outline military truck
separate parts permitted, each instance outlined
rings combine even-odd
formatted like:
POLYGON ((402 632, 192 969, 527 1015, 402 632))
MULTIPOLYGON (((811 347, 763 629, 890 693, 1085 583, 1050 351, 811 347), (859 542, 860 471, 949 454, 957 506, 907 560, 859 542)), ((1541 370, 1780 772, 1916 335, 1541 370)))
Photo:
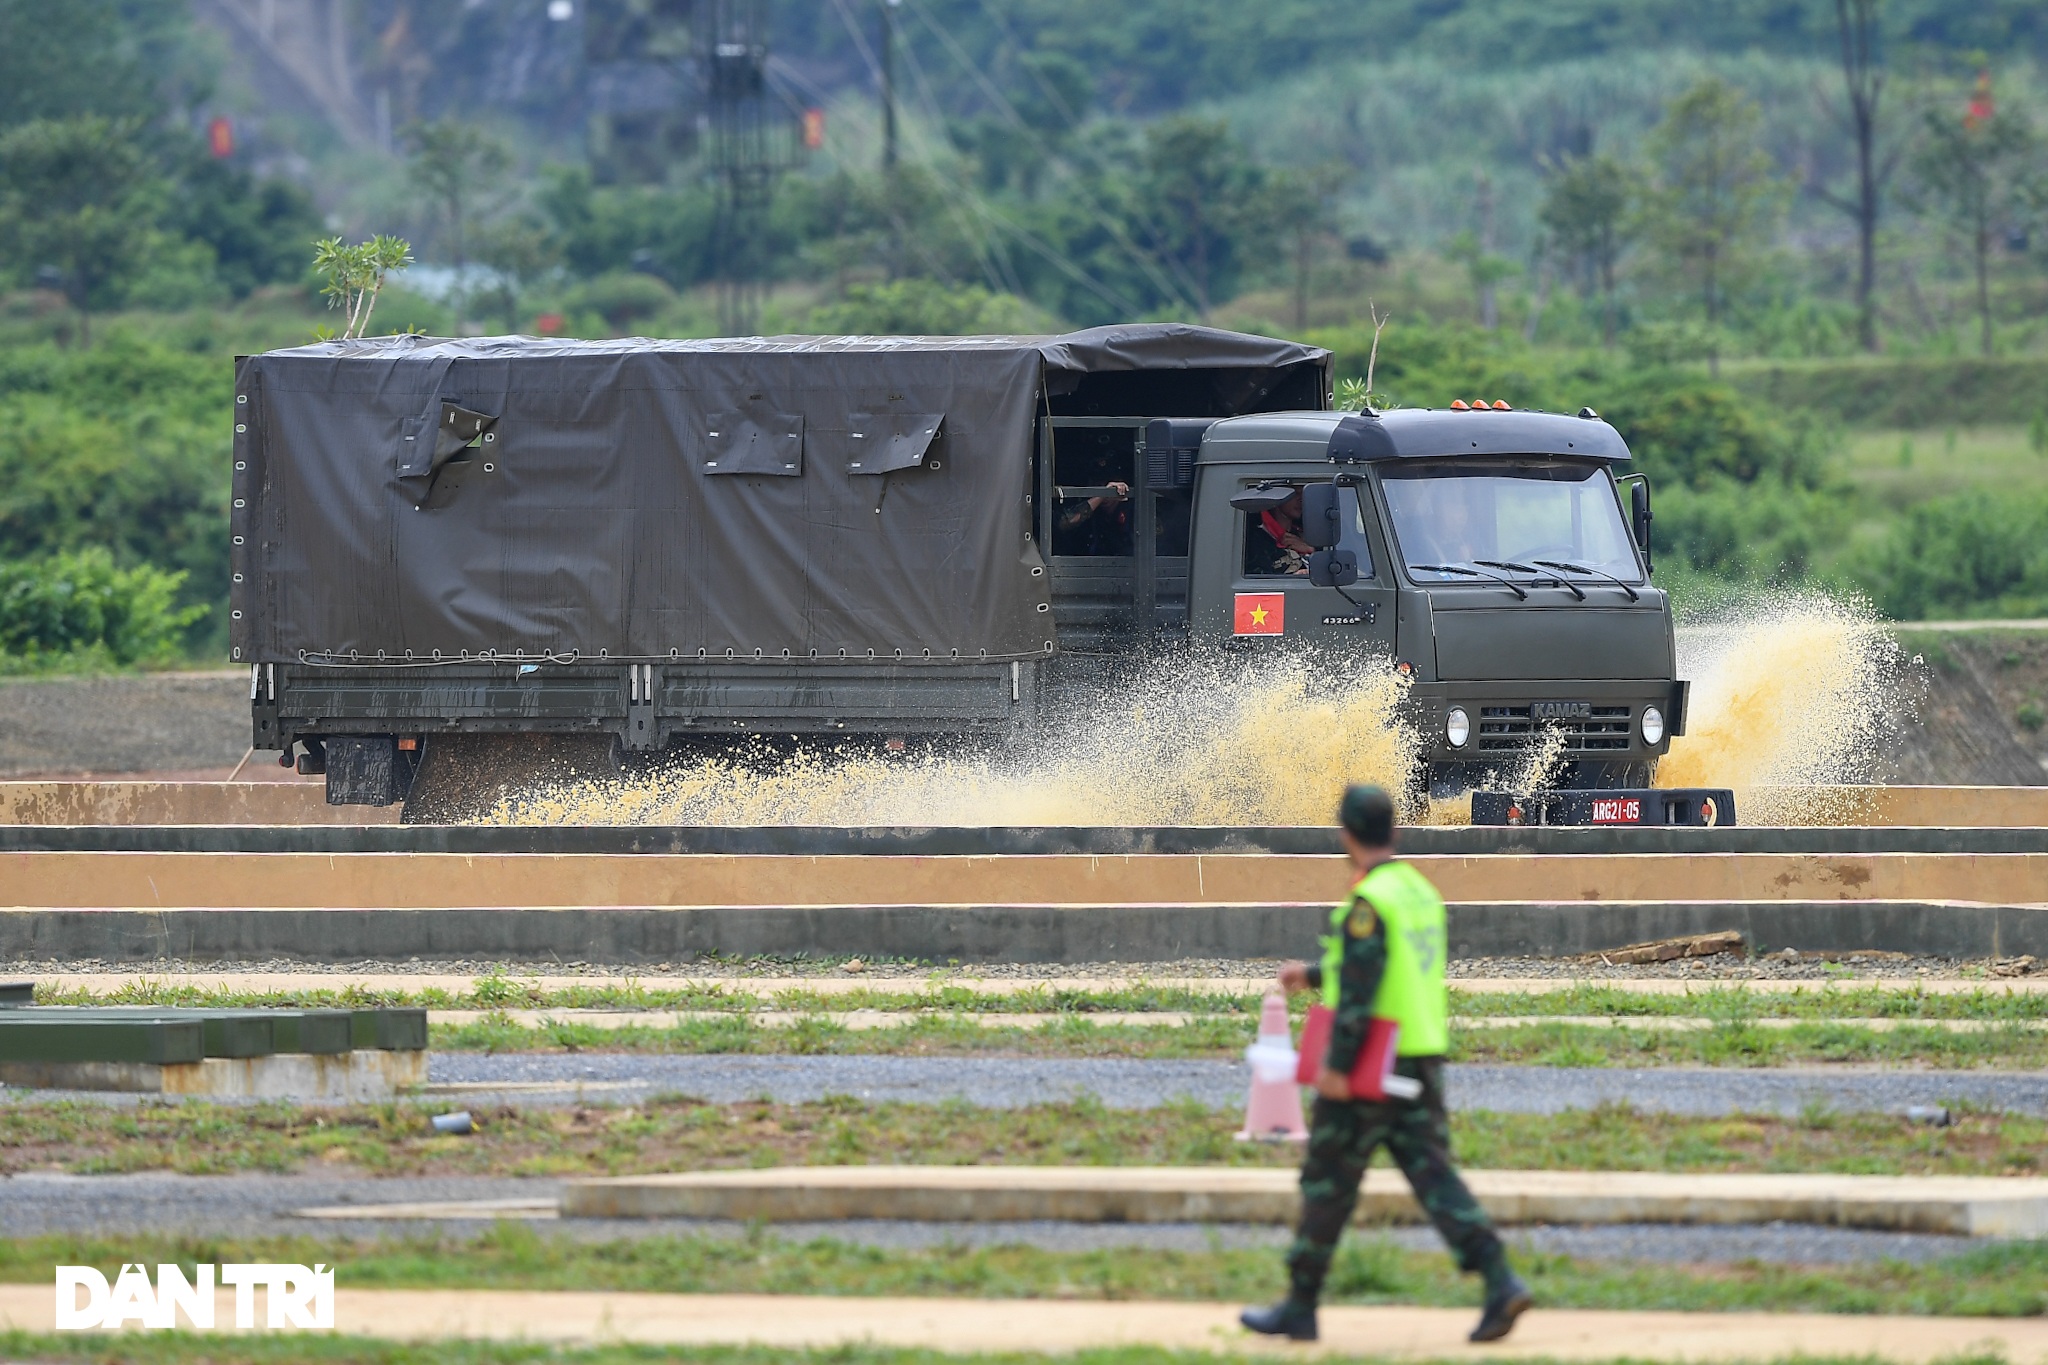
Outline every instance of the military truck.
POLYGON ((1616 430, 1589 409, 1572 416, 1460 405, 1463 410, 1331 411, 1330 354, 1316 347, 1184 325, 1107 327, 1050 338, 784 338, 701 341, 384 338, 321 343, 237 362, 232 547, 232 657, 249 668, 254 744, 325 778, 332 803, 403 802, 425 765, 444 791, 482 758, 516 768, 571 749, 616 761, 749 739, 807 744, 1025 743, 1120 668, 1200 650, 1316 648, 1325 658, 1390 661, 1410 683, 1407 707, 1433 791, 1466 788, 1538 743, 1561 744, 1567 786, 1642 786, 1686 717, 1667 596, 1650 582, 1649 494, 1616 430))

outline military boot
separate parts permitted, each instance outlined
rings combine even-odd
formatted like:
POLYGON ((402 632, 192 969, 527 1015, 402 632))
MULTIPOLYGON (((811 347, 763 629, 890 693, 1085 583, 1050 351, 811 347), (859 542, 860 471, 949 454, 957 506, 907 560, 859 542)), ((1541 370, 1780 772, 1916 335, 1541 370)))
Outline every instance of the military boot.
POLYGON ((1489 1294, 1484 1306, 1481 1319, 1468 1338, 1475 1343, 1500 1340, 1510 1333, 1518 1317, 1533 1305, 1533 1297, 1524 1283, 1511 1273, 1498 1289, 1489 1294))
POLYGON ((1313 1341, 1318 1339, 1316 1308, 1312 1302, 1303 1302, 1290 1297, 1268 1308, 1249 1308, 1241 1312, 1240 1321, 1248 1330, 1267 1335, 1282 1336, 1299 1341, 1313 1341))

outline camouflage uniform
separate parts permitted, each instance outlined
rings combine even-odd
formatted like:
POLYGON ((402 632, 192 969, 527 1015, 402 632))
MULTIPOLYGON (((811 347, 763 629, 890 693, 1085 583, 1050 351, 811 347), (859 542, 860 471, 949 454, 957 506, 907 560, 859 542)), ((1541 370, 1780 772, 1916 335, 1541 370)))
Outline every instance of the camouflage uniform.
MULTIPOLYGON (((1300 1178, 1304 1209, 1288 1257, 1292 1299, 1312 1305, 1317 1299, 1337 1244, 1355 1206, 1358 1190, 1374 1151, 1383 1144, 1407 1178, 1418 1202, 1456 1256, 1461 1270, 1484 1273, 1490 1286, 1509 1273, 1503 1249, 1489 1219, 1453 1168, 1443 1089, 1442 1057, 1400 1057, 1395 1071, 1420 1081, 1425 1089, 1418 1100, 1334 1101, 1318 1097, 1313 1105, 1307 1151, 1300 1178)), ((1362 1045, 1385 964, 1387 926, 1355 898, 1345 934, 1336 1017, 1326 1058, 1328 1067, 1348 1075, 1362 1045)), ((1320 986, 1320 969, 1310 968, 1311 985, 1320 986)))

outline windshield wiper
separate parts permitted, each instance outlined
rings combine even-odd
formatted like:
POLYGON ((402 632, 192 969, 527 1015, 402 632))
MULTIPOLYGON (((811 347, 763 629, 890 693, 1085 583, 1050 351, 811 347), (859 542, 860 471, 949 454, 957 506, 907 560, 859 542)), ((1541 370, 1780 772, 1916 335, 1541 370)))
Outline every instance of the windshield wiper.
POLYGON ((1478 570, 1454 565, 1410 564, 1409 569, 1488 579, 1506 587, 1516 595, 1519 600, 1527 600, 1528 593, 1511 580, 1496 574, 1484 573, 1478 570))
MULTIPOLYGON (((1534 567, 1517 562, 1474 560, 1476 564, 1531 574, 1533 586, 1540 586, 1545 576, 1534 567)), ((1578 602, 1586 600, 1584 592, 1575 585, 1559 576, 1553 574, 1548 576, 1549 581, 1570 591, 1578 602)))
POLYGON ((1545 567, 1563 571, 1584 574, 1603 579, 1620 588, 1632 602, 1640 600, 1640 593, 1630 585, 1612 574, 1591 567, 1560 561, 1539 561, 1537 563, 1545 567))

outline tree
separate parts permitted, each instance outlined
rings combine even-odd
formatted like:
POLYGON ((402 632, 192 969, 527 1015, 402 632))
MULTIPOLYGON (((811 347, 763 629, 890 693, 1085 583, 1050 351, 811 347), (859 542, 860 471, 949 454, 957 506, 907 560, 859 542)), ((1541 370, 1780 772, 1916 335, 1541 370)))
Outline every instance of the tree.
POLYGON ((330 299, 329 306, 342 308, 346 317, 341 339, 365 336, 371 314, 387 273, 413 263, 409 245, 405 240, 380 234, 360 244, 346 246, 338 236, 315 242, 314 268, 327 278, 322 293, 330 299))
POLYGON ((1820 188, 1817 193, 1826 202, 1848 214, 1857 226, 1859 254, 1856 294, 1859 342, 1866 351, 1878 351, 1875 307, 1876 245, 1883 187, 1895 166, 1895 157, 1880 165, 1877 158, 1878 112, 1886 75, 1879 52, 1882 0, 1835 0, 1841 62, 1850 128, 1856 144, 1857 178, 1855 198, 1845 199, 1820 188))
POLYGON ((1264 214, 1270 234, 1288 242, 1293 271, 1295 329, 1308 328, 1310 277, 1317 245, 1335 230, 1334 200, 1343 178, 1343 168, 1326 166, 1309 169, 1290 168, 1273 173, 1267 181, 1264 214))
POLYGON ((1718 373, 1718 342, 1712 339, 1721 322, 1729 278, 1742 267, 1744 254, 1773 227, 1783 205, 1784 188, 1767 153, 1757 144, 1762 112, 1752 100, 1720 77, 1706 77, 1673 100, 1649 141, 1659 180, 1644 201, 1647 234, 1680 273, 1694 277, 1709 330, 1709 368, 1718 373))
POLYGON ((1214 296, 1228 293, 1236 275, 1235 235, 1248 218, 1255 218, 1264 178, 1220 121, 1177 115, 1148 127, 1142 164, 1147 196, 1154 211, 1149 233, 1161 257, 1187 281, 1198 314, 1206 320, 1214 296))
POLYGON ((504 143, 482 128, 450 119, 411 125, 406 136, 412 155, 406 171, 412 182, 432 199, 448 235, 443 244, 456 274, 457 311, 460 315, 463 272, 467 259, 467 227, 497 206, 497 193, 513 161, 504 143))
POLYGON ((1616 267, 1630 237, 1638 179, 1627 165, 1608 153, 1571 158, 1554 167, 1538 217, 1551 234, 1558 251, 1579 265, 1584 294, 1597 294, 1601 301, 1603 345, 1613 346, 1616 328, 1616 267))
POLYGON ((2045 184, 2038 165, 2042 143, 2030 121, 2021 112, 2003 107, 1983 118, 1973 114, 1960 118, 1949 110, 1928 110, 1921 139, 1910 158, 1914 206, 1941 218, 1969 241, 1973 265, 1981 351, 1987 357, 1993 352, 1993 330, 1988 285, 1989 255, 1996 232, 2025 215, 2039 201, 2045 184))
POLYGON ((120 282, 136 268, 150 236, 157 182, 136 137, 136 125, 88 115, 56 120, 34 120, 0 137, 0 238, 8 253, 32 269, 45 265, 58 270, 64 292, 80 314, 81 340, 89 344, 89 311, 115 302, 120 282))
POLYGON ((519 331, 520 301, 529 287, 560 265, 561 247, 546 225, 527 214, 489 224, 479 232, 477 256, 496 276, 491 292, 504 309, 507 333, 519 331))

